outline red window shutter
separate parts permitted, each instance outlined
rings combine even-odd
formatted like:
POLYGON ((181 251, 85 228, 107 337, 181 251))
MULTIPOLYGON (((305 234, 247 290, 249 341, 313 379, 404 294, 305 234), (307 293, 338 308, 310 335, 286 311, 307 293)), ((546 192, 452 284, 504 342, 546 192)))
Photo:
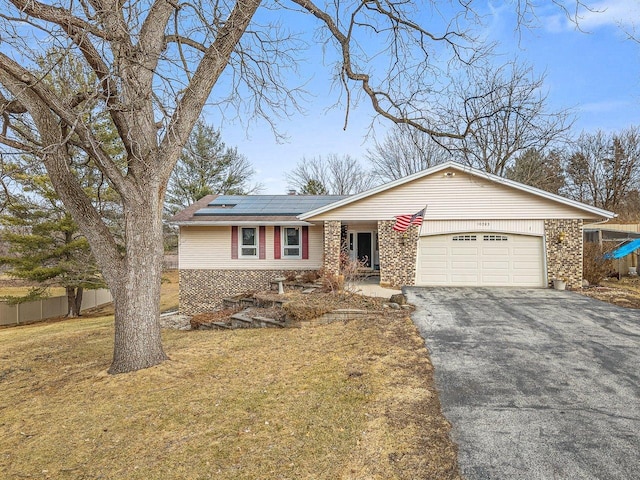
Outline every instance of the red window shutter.
POLYGON ((266 227, 264 226, 260 226, 259 229, 259 259, 265 259, 266 257, 266 227))
POLYGON ((231 255, 232 259, 237 259, 238 257, 238 227, 236 226, 232 226, 231 229, 231 255))
POLYGON ((308 245, 309 241, 309 237, 308 226, 303 226, 302 229, 302 259, 309 259, 309 247, 308 245))
POLYGON ((280 226, 274 226, 274 259, 281 259, 281 239, 280 226))

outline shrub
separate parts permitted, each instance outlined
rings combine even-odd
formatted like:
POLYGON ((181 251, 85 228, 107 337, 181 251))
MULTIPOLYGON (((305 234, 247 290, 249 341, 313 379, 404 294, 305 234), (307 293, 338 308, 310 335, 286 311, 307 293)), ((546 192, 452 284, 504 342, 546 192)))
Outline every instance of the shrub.
POLYGON ((317 271, 309 271, 304 273, 301 276, 301 281, 304 283, 313 283, 321 277, 317 271))
POLYGON ((583 278, 593 285, 597 285, 612 272, 616 270, 615 265, 613 260, 608 260, 603 258, 605 251, 598 243, 590 242, 584 242, 583 259, 583 278))
POLYGON ((298 272, 294 271, 285 271, 284 273, 283 271, 283 276, 286 280, 287 281, 291 282, 296 280, 296 279, 298 272))
POLYGON ((344 287, 344 276, 327 273, 325 273, 322 278, 323 290, 327 292, 335 293, 343 291, 344 287))

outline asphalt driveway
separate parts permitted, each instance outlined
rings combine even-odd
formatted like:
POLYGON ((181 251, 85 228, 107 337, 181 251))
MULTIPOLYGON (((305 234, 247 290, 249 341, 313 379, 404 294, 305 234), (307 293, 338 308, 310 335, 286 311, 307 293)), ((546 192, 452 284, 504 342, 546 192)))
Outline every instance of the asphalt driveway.
POLYGON ((459 445, 459 461, 463 476, 469 480, 484 479, 573 479, 640 479, 640 311, 621 308, 574 293, 543 289, 438 288, 405 288, 409 302, 417 306, 413 318, 430 352, 444 414, 453 425, 453 440, 459 445))

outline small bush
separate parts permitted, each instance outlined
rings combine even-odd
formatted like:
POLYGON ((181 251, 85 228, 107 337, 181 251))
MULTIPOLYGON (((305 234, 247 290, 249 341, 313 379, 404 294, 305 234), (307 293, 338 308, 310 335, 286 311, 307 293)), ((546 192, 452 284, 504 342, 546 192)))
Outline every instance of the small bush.
POLYGON ((323 290, 327 292, 335 293, 343 291, 344 287, 344 275, 339 275, 325 273, 322 279, 323 290))
POLYGON ((286 280, 290 282, 295 281, 298 273, 295 271, 285 271, 284 273, 283 271, 283 276, 286 280))
POLYGON ((320 277, 319 272, 315 271, 310 271, 303 274, 302 273, 301 279, 303 283, 313 283, 319 279, 320 277))
POLYGON ((616 270, 615 265, 613 260, 607 260, 603 258, 604 253, 606 253, 599 244, 592 242, 585 242, 583 253, 583 278, 587 280, 592 285, 597 285, 614 271, 616 270))
POLYGON ((307 303, 298 301, 296 302, 289 302, 284 304, 283 308, 286 313, 286 318, 291 321, 296 322, 300 322, 309 321, 319 317, 324 314, 329 312, 332 310, 332 306, 327 303, 307 303))

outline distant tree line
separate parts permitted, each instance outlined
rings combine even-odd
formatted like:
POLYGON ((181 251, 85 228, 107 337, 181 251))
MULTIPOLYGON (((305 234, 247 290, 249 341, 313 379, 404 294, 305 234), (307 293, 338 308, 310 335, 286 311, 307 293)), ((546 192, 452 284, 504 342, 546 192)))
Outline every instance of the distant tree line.
MULTIPOLYGON (((320 156, 310 160, 304 159, 287 175, 288 185, 301 194, 353 194, 448 161, 454 161, 534 187, 617 213, 622 221, 640 221, 640 127, 632 126, 617 132, 583 132, 575 139, 562 138, 562 140, 516 150, 499 162, 470 149, 453 149, 436 142, 428 136, 406 127, 401 126, 393 129, 369 151, 363 162, 348 156, 329 155, 325 162, 320 156)), ((478 148, 481 153, 491 149, 478 148)))

